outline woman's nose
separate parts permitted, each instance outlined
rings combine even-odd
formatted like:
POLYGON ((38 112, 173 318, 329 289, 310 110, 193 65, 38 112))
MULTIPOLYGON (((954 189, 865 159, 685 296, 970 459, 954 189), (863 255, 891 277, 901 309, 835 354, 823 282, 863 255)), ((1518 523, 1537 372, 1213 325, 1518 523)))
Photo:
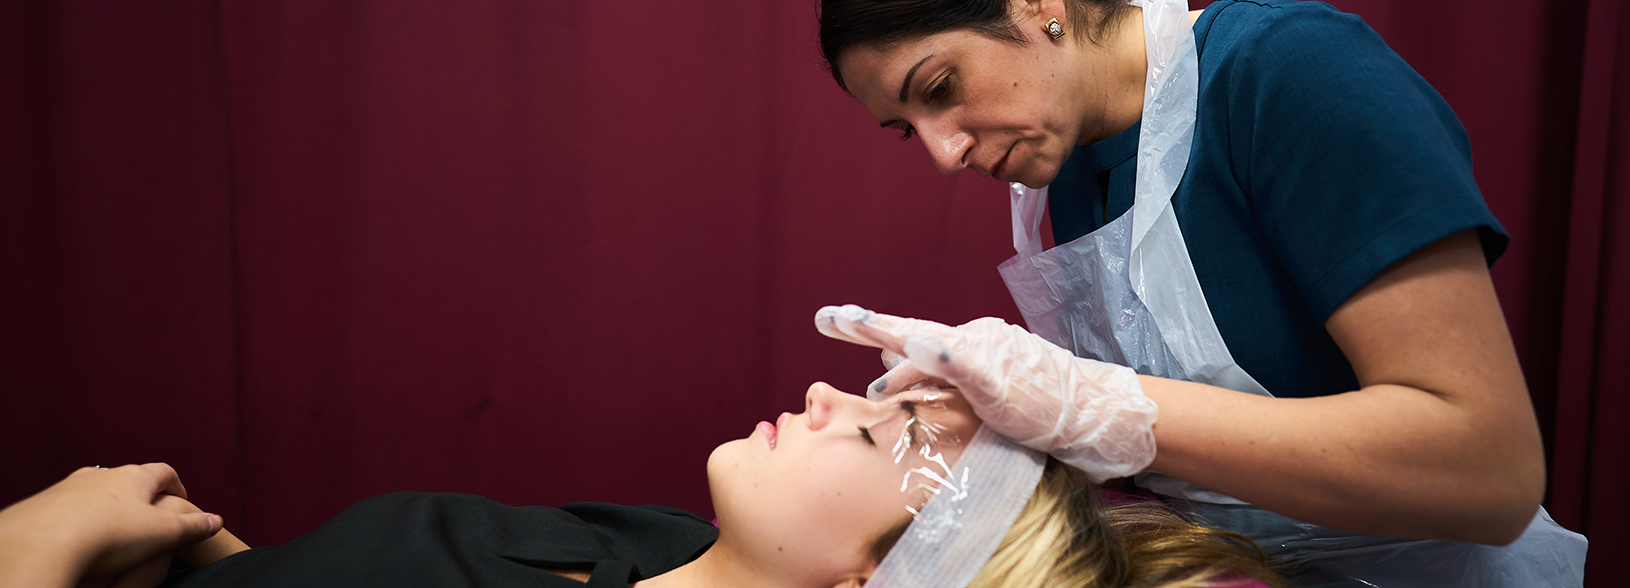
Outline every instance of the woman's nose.
POLYGON ((816 382, 809 387, 806 393, 806 408, 805 412, 810 430, 820 430, 832 421, 836 397, 836 395, 843 394, 824 382, 816 382))
POLYGON ((966 157, 974 143, 973 137, 967 133, 959 130, 943 128, 940 124, 918 128, 918 133, 940 173, 948 176, 955 175, 967 167, 966 157))

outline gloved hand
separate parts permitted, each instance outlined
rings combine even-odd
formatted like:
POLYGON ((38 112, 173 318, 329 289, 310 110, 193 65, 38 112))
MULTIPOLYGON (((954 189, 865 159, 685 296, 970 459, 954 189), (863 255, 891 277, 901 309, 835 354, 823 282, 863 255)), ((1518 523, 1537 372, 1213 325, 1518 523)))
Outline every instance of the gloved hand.
POLYGON ((1158 408, 1143 393, 1136 373, 1130 368, 1081 358, 1027 331, 996 318, 982 318, 957 327, 877 313, 853 305, 824 307, 815 314, 817 330, 831 338, 884 349, 885 364, 892 353, 907 358, 872 386, 869 395, 889 395, 930 377, 942 379, 958 388, 980 417, 997 431, 1029 447, 1047 453, 1086 472, 1095 482, 1135 474, 1151 464, 1157 450, 1152 431, 1158 408))

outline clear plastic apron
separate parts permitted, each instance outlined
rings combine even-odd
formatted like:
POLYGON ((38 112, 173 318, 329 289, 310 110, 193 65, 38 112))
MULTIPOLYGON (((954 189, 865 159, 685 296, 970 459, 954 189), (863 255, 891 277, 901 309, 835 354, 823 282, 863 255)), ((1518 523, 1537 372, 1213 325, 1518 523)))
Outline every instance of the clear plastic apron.
MULTIPOLYGON (((1272 395, 1234 362, 1207 308, 1170 200, 1187 167, 1197 112, 1198 66, 1191 23, 1184 0, 1146 0, 1143 11, 1149 68, 1138 148, 1134 205, 1129 212, 1087 235, 1044 252, 1038 229, 1048 192, 1013 184, 1012 203, 1015 256, 998 267, 1030 331, 1083 357, 1130 366, 1142 374, 1199 382, 1247 393, 1272 395)), ((1439 586, 1447 584, 1465 586, 1582 586, 1585 539, 1556 525, 1541 508, 1518 542, 1501 548, 1446 541, 1412 540, 1356 534, 1288 519, 1223 495, 1147 471, 1136 478, 1138 485, 1173 498, 1173 504, 1214 525, 1252 536, 1275 560, 1297 566, 1290 576, 1300 586, 1439 586)))

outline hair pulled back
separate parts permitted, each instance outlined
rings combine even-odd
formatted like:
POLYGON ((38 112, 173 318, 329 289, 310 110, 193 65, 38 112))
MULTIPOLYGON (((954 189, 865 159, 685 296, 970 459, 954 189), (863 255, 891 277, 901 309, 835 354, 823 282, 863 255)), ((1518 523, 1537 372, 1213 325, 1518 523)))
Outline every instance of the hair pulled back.
MULTIPOLYGON (((1048 587, 1101 588, 1150 587, 1169 588, 1214 586, 1219 581, 1239 582, 1254 579, 1282 588, 1287 585, 1265 562, 1263 553, 1254 543, 1239 534, 1193 524, 1159 503, 1139 502, 1106 507, 1098 503, 1096 490, 1082 472, 1049 457, 1044 473, 1030 499, 993 554, 967 588, 1039 588, 1048 587)), ((871 552, 879 563, 908 528, 910 519, 881 536, 871 552)))
MULTIPOLYGON (((1007 42, 1023 44, 1026 38, 1012 20, 1010 0, 821 0, 819 19, 819 38, 825 66, 840 86, 846 88, 838 64, 839 55, 846 48, 863 45, 882 46, 956 29, 968 30, 1007 42)), ((1086 33, 1077 37, 1096 42, 1131 9, 1126 0, 1065 0, 1070 28, 1086 33)))

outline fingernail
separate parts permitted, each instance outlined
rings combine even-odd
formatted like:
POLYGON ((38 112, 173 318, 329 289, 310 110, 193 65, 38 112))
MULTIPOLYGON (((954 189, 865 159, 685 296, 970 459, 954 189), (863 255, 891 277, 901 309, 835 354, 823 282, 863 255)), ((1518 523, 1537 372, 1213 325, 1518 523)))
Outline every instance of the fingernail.
POLYGON ((224 523, 223 519, 218 515, 210 514, 208 518, 211 531, 218 531, 223 527, 224 523))
POLYGON ((870 387, 875 392, 881 392, 887 387, 888 381, 887 376, 882 376, 873 382, 870 387))

